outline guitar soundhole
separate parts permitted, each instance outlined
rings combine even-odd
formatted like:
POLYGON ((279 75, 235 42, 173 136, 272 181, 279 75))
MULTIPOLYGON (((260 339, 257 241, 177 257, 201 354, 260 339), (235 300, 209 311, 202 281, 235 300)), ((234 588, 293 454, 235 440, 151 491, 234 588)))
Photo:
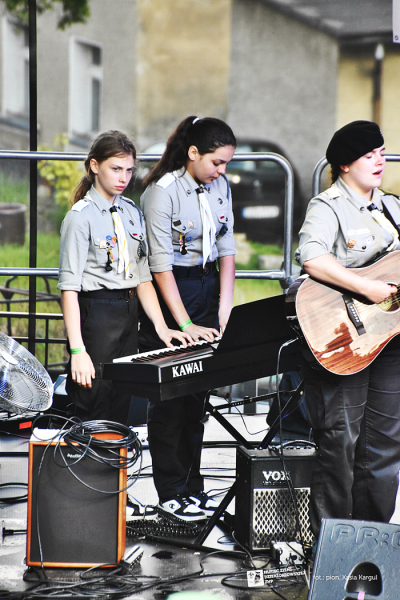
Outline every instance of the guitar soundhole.
MULTIPOLYGON (((400 294, 399 287, 397 287, 397 291, 396 293, 391 295, 388 299, 380 303, 379 304, 378 306, 385 312, 393 313, 398 311, 400 308, 400 294)), ((395 285, 397 284, 392 284, 395 285)))

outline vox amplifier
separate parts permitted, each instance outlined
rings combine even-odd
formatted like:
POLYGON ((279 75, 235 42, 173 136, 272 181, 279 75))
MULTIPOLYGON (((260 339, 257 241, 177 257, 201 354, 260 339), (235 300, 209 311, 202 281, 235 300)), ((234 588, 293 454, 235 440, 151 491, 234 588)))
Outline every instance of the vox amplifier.
POLYGON ((270 549, 270 541, 301 541, 297 523, 299 521, 304 543, 311 543, 314 539, 310 526, 308 513, 312 466, 315 453, 315 448, 299 447, 289 447, 284 450, 283 459, 275 452, 269 449, 263 450, 249 450, 239 446, 237 452, 235 518, 235 534, 239 542, 251 551, 259 549, 270 549), (292 484, 291 491, 289 478, 292 484))

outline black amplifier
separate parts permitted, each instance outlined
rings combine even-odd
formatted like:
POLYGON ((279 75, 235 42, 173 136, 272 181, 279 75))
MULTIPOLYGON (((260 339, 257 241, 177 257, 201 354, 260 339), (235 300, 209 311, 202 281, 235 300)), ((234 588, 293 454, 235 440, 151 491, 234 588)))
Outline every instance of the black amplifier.
POLYGON ((296 503, 298 512, 303 541, 310 544, 314 539, 310 526, 308 513, 312 466, 316 450, 312 447, 292 447, 284 448, 283 459, 274 450, 249 450, 242 447, 237 448, 235 519, 235 534, 238 541, 251 551, 258 549, 269 549, 271 541, 301 541, 296 518, 296 503), (287 473, 290 474, 293 490, 292 495, 289 484, 287 473), (297 501, 293 502, 293 494, 297 501))

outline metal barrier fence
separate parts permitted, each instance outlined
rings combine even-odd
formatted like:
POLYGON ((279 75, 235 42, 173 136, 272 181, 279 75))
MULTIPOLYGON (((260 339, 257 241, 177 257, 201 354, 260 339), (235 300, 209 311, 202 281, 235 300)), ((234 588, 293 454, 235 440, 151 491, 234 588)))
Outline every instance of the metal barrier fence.
MULTIPOLYGON (((284 239, 282 268, 278 270, 240 270, 235 272, 235 279, 279 280, 285 290, 292 281, 292 245, 293 223, 294 193, 294 175, 292 166, 287 159, 280 155, 273 153, 259 153, 240 153, 234 155, 231 161, 270 161, 279 164, 285 172, 284 239)), ((31 151, 16 151, 0 150, 0 159, 35 160, 84 161, 88 156, 84 153, 31 151)), ((26 341, 30 344, 45 343, 45 367, 52 366, 48 364, 48 343, 65 343, 67 339, 52 339, 48 337, 49 320, 53 319, 58 320, 62 319, 62 315, 32 312, 22 313, 8 313, 0 310, 0 317, 14 318, 41 319, 46 319, 46 333, 44 338, 33 337, 14 337, 17 341, 22 342, 26 341)), ((54 268, 0 268, 0 276, 57 277, 58 279, 58 269, 54 268)), ((159 160, 161 154, 139 154, 137 158, 139 162, 155 162, 159 160)), ((10 320, 7 329, 11 332, 10 320)))
MULTIPOLYGON (((45 352, 43 364, 47 370, 65 365, 65 362, 49 363, 49 344, 60 344, 65 345, 67 340, 64 338, 53 338, 49 337, 49 329, 50 321, 59 320, 59 321, 63 320, 63 315, 60 313, 35 313, 35 320, 45 320, 45 333, 44 337, 35 337, 35 343, 43 343, 45 347, 45 352)), ((8 325, 8 335, 11 336, 11 329, 10 318, 28 318, 30 317, 29 313, 23 312, 16 312, 0 311, 0 318, 7 317, 8 325)), ((26 336, 14 336, 14 339, 20 343, 28 342, 29 338, 26 336)))

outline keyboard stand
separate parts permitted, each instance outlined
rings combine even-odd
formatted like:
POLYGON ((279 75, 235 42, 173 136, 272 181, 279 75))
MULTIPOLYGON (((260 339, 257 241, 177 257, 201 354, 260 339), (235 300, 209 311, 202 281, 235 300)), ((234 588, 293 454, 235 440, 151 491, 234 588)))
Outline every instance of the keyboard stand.
MULTIPOLYGON (((195 546, 202 546, 204 542, 225 511, 235 495, 236 483, 235 481, 228 491, 213 515, 195 539, 195 546)), ((247 449, 251 449, 255 446, 249 442, 233 427, 229 421, 222 416, 219 412, 222 408, 227 408, 227 404, 216 406, 212 406, 209 401, 213 389, 207 393, 205 405, 206 409, 237 441, 247 449)), ((296 406, 304 388, 304 382, 303 380, 295 390, 281 392, 291 396, 285 405, 281 417, 285 418, 296 406)), ((260 450, 267 448, 279 431, 281 419, 277 418, 257 448, 260 450)), ((251 398, 229 404, 229 406, 234 406, 267 399, 275 397, 277 392, 273 393, 251 398)))
MULTIPOLYGON (((259 401, 272 400, 277 396, 277 392, 262 395, 253 397, 247 397, 242 400, 222 404, 215 406, 210 403, 210 397, 215 390, 211 390, 207 392, 205 403, 205 407, 209 414, 215 418, 232 436, 238 443, 247 449, 252 449, 255 445, 244 438, 233 426, 219 411, 225 409, 252 403, 259 401)), ((296 389, 288 391, 282 391, 281 394, 289 394, 290 398, 283 408, 282 415, 282 420, 295 408, 302 393, 304 385, 302 381, 296 389)), ((257 445, 257 449, 265 449, 271 442, 279 430, 279 419, 277 419, 269 429, 263 440, 257 445)))

